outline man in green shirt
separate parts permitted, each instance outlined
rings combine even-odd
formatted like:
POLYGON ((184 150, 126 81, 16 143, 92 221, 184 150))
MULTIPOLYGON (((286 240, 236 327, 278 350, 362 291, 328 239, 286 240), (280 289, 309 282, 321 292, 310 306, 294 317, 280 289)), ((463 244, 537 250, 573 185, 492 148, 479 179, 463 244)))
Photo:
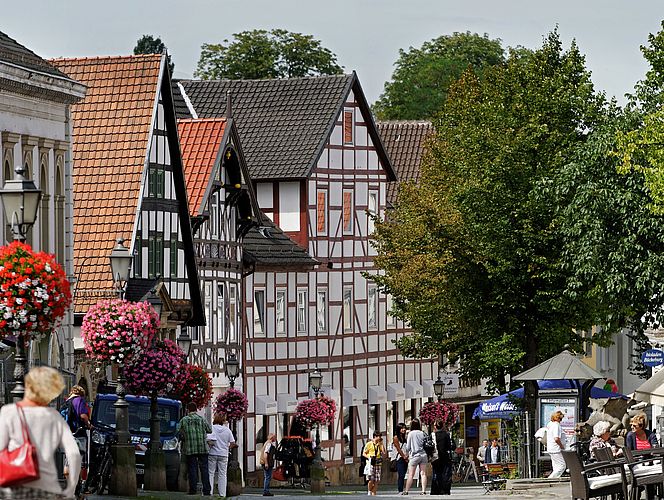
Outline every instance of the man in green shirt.
POLYGON ((197 414, 197 408, 195 403, 191 402, 187 406, 188 414, 179 421, 178 426, 178 431, 182 444, 181 451, 186 456, 187 460, 189 483, 189 494, 196 494, 199 469, 203 488, 203 496, 210 496, 211 490, 208 469, 208 454, 209 448, 206 441, 206 435, 212 432, 210 424, 197 414))

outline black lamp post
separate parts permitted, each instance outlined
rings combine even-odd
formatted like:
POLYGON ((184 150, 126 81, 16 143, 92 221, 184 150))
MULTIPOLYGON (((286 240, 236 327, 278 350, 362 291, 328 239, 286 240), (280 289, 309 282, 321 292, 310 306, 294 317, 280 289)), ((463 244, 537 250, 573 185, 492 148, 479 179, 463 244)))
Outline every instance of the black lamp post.
MULTIPOLYGON (((325 472, 322 461, 320 446, 320 424, 316 424, 316 435, 315 442, 316 446, 314 459, 312 463, 311 474, 311 493, 325 493, 325 472)), ((309 374, 309 385, 314 392, 316 398, 318 398, 321 389, 323 376, 321 372, 316 368, 313 372, 309 374)))
MULTIPOLYGON (((145 490, 162 491, 166 490, 166 480, 165 457, 160 437, 160 420, 158 416, 158 410, 157 393, 153 392, 150 396, 150 438, 146 454, 145 473, 145 490)), ((149 293, 146 300, 153 308, 160 318, 163 304, 154 287, 149 293)))
MULTIPOLYGON (((237 455, 238 448, 236 447, 231 450, 231 454, 228 465, 227 472, 228 481, 227 482, 227 496, 239 496, 242 492, 242 475, 237 455)), ((225 363, 225 373, 229 381, 230 388, 234 388, 235 381, 241 372, 241 368, 235 352, 230 352, 225 363)), ((232 420, 232 432, 237 442, 237 431, 236 422, 232 420)))
POLYGON ((188 334, 186 329, 183 329, 177 339, 177 343, 180 348, 185 354, 188 359, 191 351, 192 345, 192 338, 188 334))
POLYGON ((439 375, 437 379, 433 384, 433 389, 438 401, 440 402, 444 393, 444 383, 442 379, 441 380, 440 375, 439 375))
MULTIPOLYGON (((27 232, 36 220, 38 208, 42 193, 35 185, 33 181, 24 177, 25 170, 21 165, 15 167, 15 177, 6 181, 0 192, 0 196, 7 222, 11 229, 14 240, 25 242, 27 232)), ((11 393, 16 400, 22 399, 24 392, 23 382, 26 371, 26 355, 25 336, 20 332, 16 337, 16 346, 14 376, 14 387, 11 393)))
MULTIPOLYGON (((116 391, 117 399, 114 404, 116 420, 116 428, 117 442, 114 446, 114 469, 111 479, 110 489, 112 493, 127 496, 136 496, 137 491, 135 469, 135 454, 134 447, 130 442, 130 436, 128 426, 128 404, 125 398, 126 392, 124 384, 124 377, 122 369, 119 365, 116 391)), ((119 298, 123 298, 125 285, 128 280, 132 257, 127 248, 123 245, 124 239, 118 238, 110 256, 110 264, 114 283, 118 291, 119 298)))

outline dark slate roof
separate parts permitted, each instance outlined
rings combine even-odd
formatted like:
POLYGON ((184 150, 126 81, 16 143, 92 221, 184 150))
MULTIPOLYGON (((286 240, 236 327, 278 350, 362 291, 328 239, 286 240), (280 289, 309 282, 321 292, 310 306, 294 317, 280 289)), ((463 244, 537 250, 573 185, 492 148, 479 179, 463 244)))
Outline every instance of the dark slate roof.
POLYGON ((243 239, 244 260, 246 264, 255 265, 257 269, 264 268, 298 268, 311 269, 320 263, 308 254, 306 250, 299 246, 262 213, 259 227, 252 227, 243 239))
POLYGON ((356 74, 341 75, 269 80, 223 80, 211 81, 181 80, 174 83, 174 93, 179 93, 175 105, 179 118, 191 118, 187 99, 200 119, 225 116, 227 104, 227 92, 232 96, 232 114, 242 141, 245 158, 253 180, 272 180, 294 178, 306 178, 316 163, 334 126, 336 120, 351 89, 358 100, 369 122, 369 131, 374 134, 377 152, 390 178, 394 178, 391 165, 373 125, 373 119, 356 74), (181 86, 187 96, 181 95, 181 86))
MULTIPOLYGON (((419 181, 421 162, 425 146, 425 141, 434 131, 433 125, 427 121, 386 121, 377 123, 378 129, 393 166, 400 181, 419 181)), ((398 183, 388 183, 387 192, 387 202, 394 204, 396 200, 398 189, 398 183)))
POLYGON ((27 69, 36 71, 63 78, 70 79, 66 74, 60 71, 39 56, 4 33, 0 31, 0 61, 6 62, 23 67, 27 69))
POLYGON ((148 293, 158 285, 160 278, 142 278, 130 277, 127 284, 125 295, 125 299, 131 301, 135 302, 143 300, 148 293))

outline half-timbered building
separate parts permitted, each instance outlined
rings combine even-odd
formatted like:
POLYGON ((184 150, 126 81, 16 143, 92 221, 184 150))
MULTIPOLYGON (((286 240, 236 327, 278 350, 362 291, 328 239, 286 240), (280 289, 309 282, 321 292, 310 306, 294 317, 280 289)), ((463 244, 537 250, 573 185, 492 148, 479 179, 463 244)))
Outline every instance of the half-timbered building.
MULTIPOLYGON (((126 295, 136 299, 158 284, 167 308, 162 311, 162 327, 173 338, 184 325, 200 325, 206 320, 203 314, 177 127, 172 98, 170 76, 165 55, 140 55, 136 56, 57 59, 52 62, 59 70, 88 86, 86 98, 72 107, 75 140, 73 150, 74 226, 75 230, 74 247, 76 287, 74 297, 74 312, 79 323, 89 306, 102 298, 115 296, 114 279, 110 272, 109 257, 117 238, 122 238, 134 257, 126 295)), ((81 362, 81 375, 93 391, 92 372, 81 362)))
MULTIPOLYGON (((0 31, 0 186, 14 177, 15 167, 22 166, 25 178, 32 179, 43 193, 35 225, 28 231, 27 242, 35 249, 54 254, 68 276, 73 274, 72 238, 71 133, 70 106, 85 95, 86 88, 7 35, 0 31)), ((40 343, 32 342, 30 362, 47 364, 60 369, 67 375, 73 368, 72 316, 69 310, 60 326, 40 343)), ((12 342, 7 339, 0 346, 0 403, 10 401, 6 382, 12 378, 12 342)), ((12 233, 8 229, 2 232, 4 244, 12 241, 12 233)), ((6 218, 0 205, 0 218, 6 228, 6 218)))
POLYGON ((291 418, 297 401, 310 395, 308 374, 317 367, 323 374, 323 392, 337 400, 339 411, 335 424, 322 432, 322 450, 332 482, 357 481, 357 465, 363 444, 373 429, 391 432, 394 423, 415 415, 424 398, 432 396, 434 362, 404 359, 392 343, 408 329, 389 315, 390 302, 366 275, 379 271, 373 267, 374 250, 370 242, 375 216, 385 215, 388 185, 396 179, 356 74, 310 78, 258 81, 179 81, 175 107, 182 118, 212 118, 224 115, 227 92, 233 97, 233 113, 260 208, 275 225, 320 263, 315 270, 304 272, 277 266, 263 270, 256 268, 245 280, 243 299, 246 324, 243 333, 242 383, 251 403, 243 431, 246 443, 245 468, 250 473, 258 468, 257 451, 270 431, 281 437, 294 431, 291 418))

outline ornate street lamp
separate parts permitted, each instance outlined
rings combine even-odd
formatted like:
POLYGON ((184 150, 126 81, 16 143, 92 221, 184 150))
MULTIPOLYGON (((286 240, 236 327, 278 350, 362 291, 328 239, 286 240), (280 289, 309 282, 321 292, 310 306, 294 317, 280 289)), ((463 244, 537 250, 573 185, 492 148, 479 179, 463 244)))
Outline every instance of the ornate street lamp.
MULTIPOLYGON (((320 444, 320 424, 316 424, 316 433, 315 442, 316 446, 314 459, 312 463, 311 484, 311 493, 325 493, 325 473, 321 455, 320 444)), ((314 392, 317 399, 321 389, 323 376, 321 372, 316 368, 313 372, 309 374, 309 385, 314 392)))
POLYGON ((181 330, 181 332, 177 339, 177 343, 180 348, 185 354, 188 358, 191 352, 192 344, 192 338, 188 335, 187 328, 181 330))
MULTIPOLYGON (((228 463, 227 474, 228 479, 227 492, 227 496, 239 496, 242 492, 242 476, 239 463, 237 456, 237 446, 231 450, 230 458, 228 463)), ((234 388, 235 381, 241 372, 241 368, 235 352, 230 352, 225 362, 225 373, 229 380, 230 387, 234 388)), ((237 435, 236 422, 232 421, 232 432, 235 437, 237 443, 237 435)))
POLYGON ((226 359, 225 368, 226 376, 228 377, 231 389, 234 387, 235 379, 239 376, 240 372, 240 366, 235 353, 230 353, 227 360, 226 359))
POLYGON ((124 298, 125 287, 129 277, 129 271, 133 257, 127 248, 123 245, 124 239, 119 237, 116 241, 116 245, 113 249, 110 256, 110 262, 113 279, 113 282, 117 290, 120 299, 124 298))
MULTIPOLYGON (((118 373, 116 391, 117 399, 114 405, 115 410, 117 442, 114 446, 114 473, 117 479, 115 483, 119 489, 113 493, 120 493, 131 496, 136 494, 135 461, 135 448, 130 442, 128 418, 128 404, 125 398, 126 393, 124 376, 122 369, 118 366, 118 373)), ((125 286, 129 276, 129 268, 131 264, 132 257, 127 248, 123 244, 125 240, 118 238, 109 258, 114 283, 118 290, 119 299, 123 298, 125 286)))
POLYGON ((441 379, 439 374, 437 380, 433 383, 433 387, 434 393, 437 397, 438 401, 441 401, 444 391, 444 383, 442 379, 441 379))
MULTIPOLYGON (((11 228, 13 239, 24 242, 28 231, 36 220, 38 208, 42 193, 35 185, 33 181, 24 177, 25 169, 19 164, 15 169, 15 177, 6 181, 0 192, 0 198, 2 202, 7 223, 11 228)), ((11 393, 16 400, 22 399, 24 394, 23 382, 26 369, 26 357, 25 336, 19 333, 16 337, 16 346, 14 376, 14 387, 11 393)))

